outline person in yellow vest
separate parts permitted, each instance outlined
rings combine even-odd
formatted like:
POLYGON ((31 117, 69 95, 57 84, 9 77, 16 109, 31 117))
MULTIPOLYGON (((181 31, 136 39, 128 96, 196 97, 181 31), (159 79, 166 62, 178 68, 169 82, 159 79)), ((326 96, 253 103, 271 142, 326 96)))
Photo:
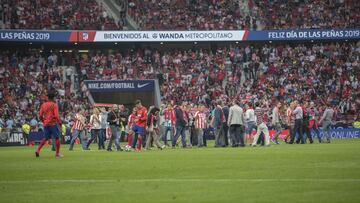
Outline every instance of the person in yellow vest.
POLYGON ((360 127, 360 114, 358 113, 354 119, 353 126, 353 127, 359 129, 360 127))
POLYGON ((66 134, 66 125, 63 123, 61 126, 61 137, 64 137, 66 134))
POLYGON ((22 125, 22 129, 24 136, 26 139, 28 145, 30 145, 29 139, 29 135, 31 127, 27 122, 22 125))

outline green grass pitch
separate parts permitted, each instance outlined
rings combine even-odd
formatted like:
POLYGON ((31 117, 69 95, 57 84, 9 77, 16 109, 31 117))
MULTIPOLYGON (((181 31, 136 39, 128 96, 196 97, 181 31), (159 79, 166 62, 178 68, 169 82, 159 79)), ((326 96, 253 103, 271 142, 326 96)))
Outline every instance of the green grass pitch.
POLYGON ((48 146, 44 148, 39 159, 34 156, 35 147, 6 147, 0 148, 0 202, 6 203, 17 202, 51 203, 62 202, 86 203, 113 202, 251 202, 310 202, 343 203, 360 202, 360 139, 340 139, 328 144, 287 145, 283 144, 269 147, 243 148, 232 148, 172 149, 145 151, 139 153, 131 152, 116 152, 98 151, 94 143, 92 151, 82 151, 78 145, 73 151, 68 151, 68 146, 63 144, 61 150, 64 157, 58 160, 48 146))

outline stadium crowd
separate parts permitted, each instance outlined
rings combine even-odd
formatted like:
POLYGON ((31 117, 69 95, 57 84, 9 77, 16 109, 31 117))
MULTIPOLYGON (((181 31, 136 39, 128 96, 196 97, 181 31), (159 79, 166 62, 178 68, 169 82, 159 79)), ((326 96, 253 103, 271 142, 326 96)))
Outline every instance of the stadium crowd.
POLYGON ((76 1, 66 0, 2 0, 0 6, 1 13, 5 29, 35 29, 58 30, 118 30, 123 28, 120 23, 115 22, 113 18, 109 16, 105 9, 94 0, 80 0, 76 1))
POLYGON ((359 92, 359 66, 360 44, 353 42, 344 42, 340 43, 319 43, 286 45, 282 44, 252 45, 230 45, 213 51, 204 49, 184 50, 171 50, 163 51, 148 49, 130 50, 126 52, 115 51, 107 53, 99 51, 92 51, 88 53, 76 53, 74 59, 68 60, 67 65, 74 65, 81 84, 78 92, 70 92, 71 83, 68 76, 67 69, 61 68, 65 58, 61 53, 55 52, 46 55, 37 49, 20 52, 2 51, 0 59, 0 76, 1 84, 0 99, 1 113, 0 124, 2 128, 15 130, 25 123, 29 124, 33 130, 41 129, 42 125, 37 116, 39 105, 45 100, 45 96, 48 89, 57 89, 59 107, 62 119, 68 128, 72 127, 74 116, 78 109, 85 109, 84 115, 88 117, 91 113, 87 97, 86 87, 82 81, 86 79, 104 80, 125 79, 145 79, 156 78, 160 80, 163 107, 179 102, 187 102, 189 110, 202 103, 209 113, 216 108, 216 104, 229 105, 235 99, 241 102, 241 107, 252 106, 258 102, 263 103, 267 101, 272 108, 278 100, 287 105, 296 100, 303 103, 313 102, 321 114, 323 106, 329 103, 337 110, 335 121, 350 124, 358 117, 359 110, 356 102, 359 92))
POLYGON ((47 56, 43 56, 40 50, 22 50, 18 52, 2 51, 0 54, 0 103, 0 127, 15 131, 25 123, 29 123, 33 130, 44 129, 38 117, 38 110, 41 104, 46 100, 46 96, 48 89, 57 89, 59 98, 59 109, 61 113, 61 117, 64 122, 69 123, 72 119, 72 112, 81 107, 88 108, 87 104, 87 100, 81 99, 75 94, 70 92, 70 88, 71 84, 70 80, 64 80, 63 75, 63 70, 60 65, 62 58, 54 53, 47 56))
POLYGON ((233 0, 225 1, 203 0, 198 1, 190 0, 180 0, 142 1, 138 0, 120 1, 119 5, 124 8, 119 12, 123 19, 117 22, 107 13, 102 4, 98 4, 95 0, 82 0, 76 1, 62 0, 58 1, 48 0, 2 0, 0 6, 0 14, 3 20, 5 29, 40 29, 73 30, 121 30, 126 22, 125 10, 131 16, 142 30, 211 30, 268 29, 311 28, 350 28, 359 27, 360 7, 356 0, 347 0, 285 1, 281 0, 269 1, 261 1, 255 0, 241 1, 233 0))
POLYGON ((129 1, 128 10, 129 15, 136 21, 142 30, 222 30, 226 29, 227 30, 250 29, 250 16, 241 13, 241 1, 232 0, 226 1, 200 0, 178 0, 170 1, 166 0, 156 1, 151 1, 134 0, 129 1))
MULTIPOLYGON (((56 51, 46 54, 37 49, 16 51, 0 50, 0 128, 15 131, 25 123, 33 130, 44 129, 37 114, 40 104, 45 101, 48 90, 55 88, 58 92, 58 102, 62 121, 70 128, 74 126, 75 114, 81 108, 86 119, 91 115, 90 105, 87 100, 88 93, 82 80, 91 79, 99 80, 132 79, 159 79, 163 104, 159 110, 160 116, 166 106, 174 107, 176 103, 185 102, 182 110, 192 115, 199 109, 206 109, 206 117, 213 119, 217 108, 233 105, 235 99, 245 110, 257 104, 269 111, 281 101, 283 106, 296 106, 293 101, 299 101, 302 106, 311 102, 320 114, 324 111, 323 106, 330 104, 335 110, 335 121, 349 124, 359 117, 359 70, 360 42, 344 42, 269 44, 232 44, 212 50, 203 48, 183 49, 155 49, 151 48, 109 51, 92 50, 88 53, 75 53, 70 59, 56 51), (77 74, 80 79, 73 84, 70 79, 73 74, 77 74), (75 73, 70 69, 63 69, 62 65, 75 66, 75 73), (81 87, 71 93, 71 85, 81 87)), ((298 1, 265 1, 247 0, 249 13, 244 13, 244 1, 211 1, 207 0, 145 1, 133 0, 128 2, 127 11, 143 30, 218 30, 257 29, 258 21, 267 29, 308 28, 340 28, 359 27, 360 6, 356 0, 298 1)), ((114 30, 122 29, 122 23, 116 23, 96 0, 82 0, 76 1, 62 0, 58 1, 46 0, 2 0, 0 6, 1 15, 5 29, 114 30)), ((270 113, 268 118, 261 119, 270 124, 270 113)))
POLYGON ((262 25, 262 29, 278 29, 301 28, 353 28, 359 26, 360 10, 360 6, 356 0, 322 0, 312 1, 308 0, 302 1, 286 1, 282 0, 268 1, 259 0, 239 1, 223 1, 203 0, 199 1, 179 0, 169 1, 165 0, 159 1, 143 1, 134 0, 129 1, 128 12, 143 30, 216 30, 257 29, 258 22, 262 25), (246 2, 249 12, 245 12, 243 8, 246 2))
MULTIPOLYGON (((344 115, 355 114, 355 100, 359 85, 359 54, 360 48, 359 43, 351 42, 345 43, 321 43, 286 45, 281 44, 260 46, 252 45, 243 46, 239 45, 220 48, 213 53, 209 50, 198 49, 194 50, 174 50, 161 53, 157 50, 148 49, 131 51, 127 53, 121 53, 117 52, 109 54, 94 53, 81 58, 82 79, 103 79, 107 80, 116 79, 129 79, 136 78, 143 79, 156 78, 160 80, 163 101, 187 101, 193 103, 204 103, 208 106, 219 97, 225 101, 236 97, 253 103, 264 97, 272 101, 279 100, 290 102, 296 99, 313 101, 319 105, 331 102, 333 106, 338 106, 344 115)), ((346 116, 338 119, 349 120, 346 116)))
POLYGON ((291 1, 281 0, 267 1, 261 0, 249 0, 249 9, 252 17, 260 20, 264 26, 264 29, 274 29, 307 28, 328 28, 332 29, 337 28, 354 28, 360 26, 360 6, 357 0, 314 0, 291 1))

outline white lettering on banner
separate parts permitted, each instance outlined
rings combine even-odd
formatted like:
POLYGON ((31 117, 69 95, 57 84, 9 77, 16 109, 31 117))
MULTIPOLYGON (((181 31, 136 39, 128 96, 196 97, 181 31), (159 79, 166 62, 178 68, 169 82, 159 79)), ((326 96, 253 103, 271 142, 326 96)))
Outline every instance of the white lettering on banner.
MULTIPOLYGON (((333 138, 360 138, 360 130, 351 130, 347 129, 343 130, 338 128, 339 129, 332 129, 330 132, 330 136, 333 138)), ((320 129, 320 136, 323 137, 324 135, 324 133, 322 129, 320 129)), ((311 132, 311 133, 314 139, 316 137, 315 132, 311 132)))
POLYGON ((10 137, 8 138, 7 142, 11 143, 15 142, 19 142, 21 144, 25 144, 25 142, 24 138, 23 133, 11 133, 10 137))
POLYGON ((97 31, 93 42, 100 42, 123 41, 162 41, 160 42, 167 41, 239 41, 243 40, 245 32, 244 30, 240 30, 236 31, 232 30, 226 31, 221 31, 132 31, 134 32, 128 31, 97 31))
POLYGON ((1 35, 1 39, 12 40, 12 39, 23 40, 31 40, 35 39, 35 33, 25 32, 2 32, 1 35))
POLYGON ((340 31, 333 30, 319 31, 302 31, 293 30, 289 31, 282 31, 272 32, 268 32, 268 38, 271 39, 299 39, 318 38, 339 38, 344 37, 344 32, 340 30, 340 31))
POLYGON ((9 40, 13 39, 13 33, 9 32, 4 32, 6 33, 1 33, 1 39, 4 39, 9 40))
POLYGON ((106 83, 102 82, 104 83, 88 83, 88 89, 134 89, 135 87, 134 83, 106 83))

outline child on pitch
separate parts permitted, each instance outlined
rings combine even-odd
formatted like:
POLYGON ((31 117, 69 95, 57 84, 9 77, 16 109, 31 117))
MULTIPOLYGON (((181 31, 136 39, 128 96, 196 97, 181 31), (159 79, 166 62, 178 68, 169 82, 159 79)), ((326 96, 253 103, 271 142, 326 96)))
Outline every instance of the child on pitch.
POLYGON ((44 131, 45 137, 40 143, 35 153, 36 157, 39 157, 40 153, 41 150, 43 146, 51 137, 55 138, 56 142, 56 155, 54 155, 58 158, 63 156, 60 153, 60 131, 61 121, 59 116, 58 107, 55 101, 55 93, 51 91, 51 92, 48 93, 48 101, 46 102, 41 105, 39 118, 44 124, 44 131))
MULTIPOLYGON (((135 120, 137 116, 137 109, 135 108, 133 108, 132 114, 129 115, 128 122, 127 126, 128 130, 127 129, 128 133, 127 137, 128 145, 127 144, 126 149, 128 148, 130 149, 132 145, 133 142, 134 132, 132 129, 133 128, 135 124, 135 120)), ((142 142, 141 137, 138 137, 138 148, 136 149, 140 150, 141 148, 142 142)))

